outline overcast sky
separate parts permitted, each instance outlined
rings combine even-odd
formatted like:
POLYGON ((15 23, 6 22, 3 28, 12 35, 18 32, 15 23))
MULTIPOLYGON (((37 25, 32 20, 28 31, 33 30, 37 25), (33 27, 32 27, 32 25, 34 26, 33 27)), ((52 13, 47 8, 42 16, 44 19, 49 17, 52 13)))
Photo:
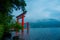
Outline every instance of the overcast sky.
MULTIPOLYGON (((25 19, 25 21, 30 21, 28 22, 41 20, 44 19, 51 19, 51 18, 55 19, 60 20, 60 0, 25 0, 27 5, 26 7, 27 13, 25 19)), ((21 10, 17 11, 15 11, 14 10, 13 15, 17 16, 17 15, 21 14, 21 10)))

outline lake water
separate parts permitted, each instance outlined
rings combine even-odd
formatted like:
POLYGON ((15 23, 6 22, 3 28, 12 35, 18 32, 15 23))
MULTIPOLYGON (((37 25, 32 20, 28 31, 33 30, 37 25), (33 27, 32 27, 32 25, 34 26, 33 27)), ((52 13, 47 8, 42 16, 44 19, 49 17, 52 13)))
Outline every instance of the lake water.
POLYGON ((60 28, 30 28, 29 40, 60 40, 60 28))
MULTIPOLYGON (((29 37, 27 36, 27 34, 26 34, 26 30, 24 31, 25 33, 26 40, 60 40, 60 28, 30 28, 30 31, 29 31, 29 37), (27 37, 29 38, 27 39, 27 37)), ((15 32, 12 32, 13 35, 15 35, 15 32)), ((20 33, 19 34, 20 34, 20 33)), ((21 35, 20 36, 21 36, 21 35)))

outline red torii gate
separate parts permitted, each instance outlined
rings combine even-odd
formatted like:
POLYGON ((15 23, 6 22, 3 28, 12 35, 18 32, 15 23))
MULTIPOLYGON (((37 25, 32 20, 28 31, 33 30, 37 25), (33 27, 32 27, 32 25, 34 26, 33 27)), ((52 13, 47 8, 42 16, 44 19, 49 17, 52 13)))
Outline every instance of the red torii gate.
MULTIPOLYGON (((24 11, 24 12, 16 17, 17 19, 18 24, 20 24, 19 19, 22 19, 22 34, 24 34, 24 26, 25 22, 24 24, 24 18, 27 11, 24 11)), ((29 23, 27 21, 26 25, 27 23, 27 32, 29 35, 29 23)))

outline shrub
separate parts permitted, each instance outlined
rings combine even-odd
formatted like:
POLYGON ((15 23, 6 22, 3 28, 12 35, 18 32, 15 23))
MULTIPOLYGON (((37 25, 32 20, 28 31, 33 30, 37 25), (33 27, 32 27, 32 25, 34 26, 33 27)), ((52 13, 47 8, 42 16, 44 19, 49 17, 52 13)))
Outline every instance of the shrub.
POLYGON ((22 29, 22 26, 16 22, 14 26, 16 32, 16 29, 18 31, 22 29))
POLYGON ((3 25, 0 25, 0 40, 1 40, 1 39, 3 35, 4 29, 3 25))

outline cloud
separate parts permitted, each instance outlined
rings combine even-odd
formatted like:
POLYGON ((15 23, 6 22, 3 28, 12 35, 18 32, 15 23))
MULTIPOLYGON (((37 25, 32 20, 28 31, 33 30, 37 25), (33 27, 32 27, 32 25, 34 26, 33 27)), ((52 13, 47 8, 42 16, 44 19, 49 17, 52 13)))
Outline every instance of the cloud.
MULTIPOLYGON (((60 14, 59 16, 60 12, 60 0, 25 0, 27 4, 26 8, 27 12, 25 19, 25 21, 35 21, 43 19, 50 19, 48 18, 59 19, 60 21, 59 17, 60 19, 60 14)), ((13 13, 15 13, 16 16, 17 14, 16 13, 20 14, 20 11, 18 11, 13 13)))
MULTIPOLYGON (((30 18, 30 21, 32 18, 33 20, 41 20, 41 19, 44 19, 47 18, 48 19, 49 18, 59 19, 60 18, 60 15, 59 14, 60 14, 59 10, 60 11, 60 0, 34 0, 34 1, 31 0, 31 2, 26 4, 28 4, 27 6, 29 5, 30 8, 30 10, 28 10, 29 13, 28 14, 30 17, 29 18, 30 18), (29 4, 30 4, 30 5, 29 4)), ((28 9, 28 8, 27 8, 28 9)))
POLYGON ((60 20, 60 11, 56 10, 52 10, 50 9, 46 11, 50 12, 50 18, 60 20))

